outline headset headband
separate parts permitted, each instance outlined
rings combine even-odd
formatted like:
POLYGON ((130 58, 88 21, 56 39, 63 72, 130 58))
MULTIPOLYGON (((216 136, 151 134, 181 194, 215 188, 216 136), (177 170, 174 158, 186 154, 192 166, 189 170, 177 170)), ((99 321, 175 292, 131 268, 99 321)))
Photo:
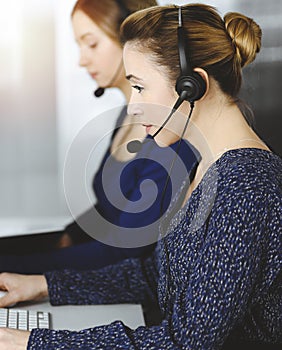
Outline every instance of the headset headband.
POLYGON ((178 42, 178 47, 180 67, 180 75, 177 79, 176 84, 176 90, 178 94, 182 99, 190 102, 190 103, 200 99, 204 94, 206 90, 206 84, 202 77, 201 77, 199 73, 193 71, 189 54, 187 47, 185 44, 185 29, 182 23, 182 7, 180 6, 178 10, 178 26, 177 30, 178 42))
POLYGON ((190 56, 185 44, 185 30, 182 24, 182 8, 183 7, 179 6, 178 15, 178 26, 177 30, 178 34, 178 41, 179 55, 180 63, 181 75, 188 76, 193 74, 190 58, 190 56))

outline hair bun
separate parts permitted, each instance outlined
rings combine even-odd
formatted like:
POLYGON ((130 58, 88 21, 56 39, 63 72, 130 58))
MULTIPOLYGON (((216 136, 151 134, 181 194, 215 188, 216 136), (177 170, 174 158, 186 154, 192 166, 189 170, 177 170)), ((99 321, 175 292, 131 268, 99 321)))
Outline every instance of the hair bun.
POLYGON ((225 25, 227 32, 231 38, 236 50, 237 59, 238 59, 242 68, 252 62, 255 58, 261 47, 261 41, 262 33, 260 28, 258 24, 250 18, 239 13, 233 12, 229 12, 224 17, 225 25))

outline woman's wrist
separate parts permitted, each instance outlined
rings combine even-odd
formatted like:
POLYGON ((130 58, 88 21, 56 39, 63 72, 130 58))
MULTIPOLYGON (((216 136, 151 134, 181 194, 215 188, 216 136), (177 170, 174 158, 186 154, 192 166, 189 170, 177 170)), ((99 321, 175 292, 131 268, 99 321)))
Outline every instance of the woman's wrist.
POLYGON ((48 296, 48 286, 46 278, 44 275, 39 275, 41 276, 35 276, 35 277, 37 280, 37 282, 39 290, 38 291, 40 299, 48 296))

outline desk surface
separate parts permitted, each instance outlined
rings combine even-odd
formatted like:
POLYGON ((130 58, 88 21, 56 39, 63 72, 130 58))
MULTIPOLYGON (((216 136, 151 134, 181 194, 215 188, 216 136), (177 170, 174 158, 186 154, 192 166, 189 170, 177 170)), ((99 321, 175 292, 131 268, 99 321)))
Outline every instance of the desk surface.
POLYGON ((19 304, 15 306, 15 309, 24 309, 50 312, 51 316, 51 328, 58 330, 63 329, 74 330, 78 330, 95 327, 96 326, 108 324, 115 321, 120 320, 130 328, 135 329, 139 326, 145 325, 142 308, 141 305, 133 304, 94 305, 73 305, 53 306, 47 301, 42 302, 19 304))
POLYGON ((72 221, 72 218, 68 216, 54 216, 50 217, 22 217, 10 218, 0 219, 0 237, 9 237, 25 235, 33 234, 37 234, 51 232, 56 232, 64 229, 65 226, 72 221))

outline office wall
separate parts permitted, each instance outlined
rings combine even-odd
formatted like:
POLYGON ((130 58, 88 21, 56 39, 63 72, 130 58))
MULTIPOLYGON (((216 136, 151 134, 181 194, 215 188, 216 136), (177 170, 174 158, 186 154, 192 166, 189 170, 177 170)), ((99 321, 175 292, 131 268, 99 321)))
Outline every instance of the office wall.
POLYGON ((48 211, 56 210, 56 203, 50 208, 50 197, 57 192, 57 148, 55 93, 55 77, 54 34, 53 1, 47 0, 36 1, 32 0, 9 0, 1 3, 0 22, 0 150, 0 217, 19 215, 19 216, 34 215, 48 211))

